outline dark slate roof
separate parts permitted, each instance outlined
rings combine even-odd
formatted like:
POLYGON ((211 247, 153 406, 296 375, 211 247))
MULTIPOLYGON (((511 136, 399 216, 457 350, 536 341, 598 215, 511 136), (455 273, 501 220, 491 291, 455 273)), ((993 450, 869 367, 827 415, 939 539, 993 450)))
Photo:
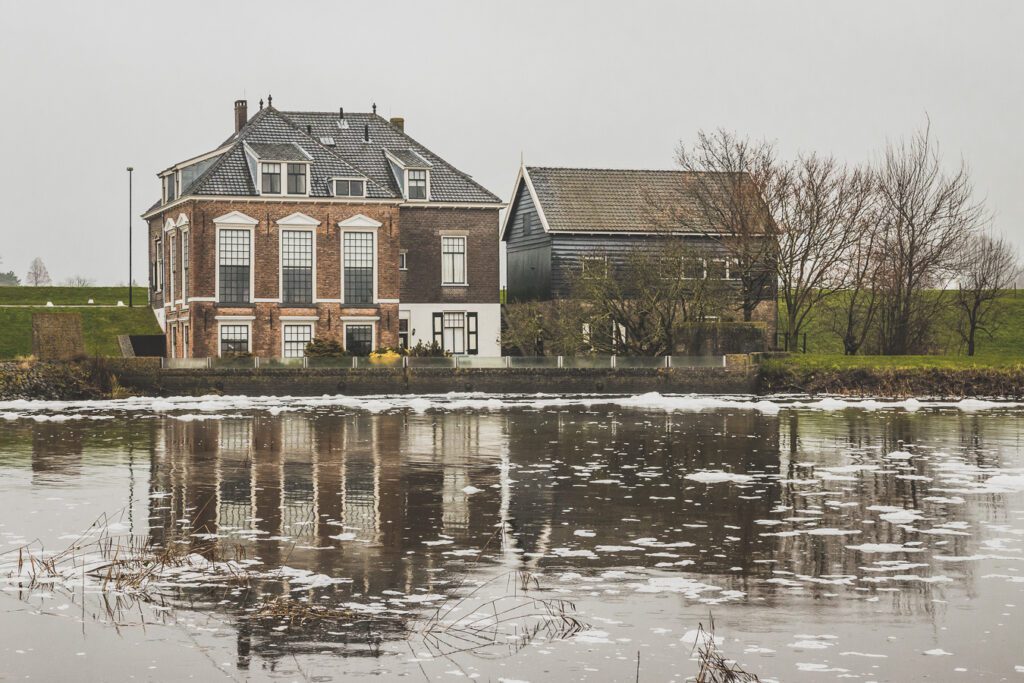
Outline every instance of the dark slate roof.
POLYGON ((733 183, 723 174, 702 174, 665 170, 630 170, 542 167, 526 167, 527 173, 550 230, 556 232, 654 232, 673 228, 691 232, 704 231, 706 225, 698 200, 698 187, 727 192, 733 183))
POLYGON ((261 158, 279 161, 310 161, 310 195, 314 197, 331 197, 330 179, 336 177, 365 177, 367 198, 402 200, 402 194, 385 154, 385 148, 409 166, 430 169, 431 202, 501 203, 499 198, 376 114, 348 113, 340 127, 338 114, 333 112, 282 112, 267 106, 252 116, 242 130, 230 136, 220 147, 226 150, 187 187, 182 188, 180 195, 257 195, 245 148, 246 144, 261 158), (324 145, 320 139, 330 137, 335 145, 324 145), (364 131, 369 134, 369 140, 364 140, 364 131))
POLYGON ((281 161, 310 161, 310 156, 295 143, 262 143, 252 142, 248 145, 256 154, 258 158, 262 160, 281 161))
POLYGON ((388 149, 387 152, 400 161, 403 166, 407 168, 429 168, 433 165, 411 149, 388 149))
POLYGON ((389 187, 400 197, 401 192, 391 171, 383 150, 412 150, 431 164, 430 173, 431 201, 450 202, 501 203, 500 199, 476 182, 471 177, 455 168, 415 140, 402 132, 387 120, 375 114, 345 112, 346 129, 338 127, 339 117, 338 112, 284 112, 286 116, 304 130, 310 125, 314 137, 332 136, 337 146, 329 148, 374 180, 389 187), (364 127, 368 127, 370 142, 363 141, 364 127))

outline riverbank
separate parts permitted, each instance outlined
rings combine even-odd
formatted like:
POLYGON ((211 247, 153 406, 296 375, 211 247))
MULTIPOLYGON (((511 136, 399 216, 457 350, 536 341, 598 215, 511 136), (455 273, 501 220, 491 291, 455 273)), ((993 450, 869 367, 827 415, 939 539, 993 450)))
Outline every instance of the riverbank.
POLYGON ((903 398, 917 396, 927 396, 957 398, 991 397, 1024 398, 1024 364, 1007 360, 993 364, 955 357, 884 357, 880 359, 859 357, 830 357, 794 355, 764 358, 757 365, 757 392, 763 394, 794 393, 903 398))
POLYGON ((74 363, 0 362, 0 399, 72 400, 109 397, 194 395, 309 396, 336 394, 355 396, 389 394, 398 395, 433 394, 453 392, 577 394, 638 394, 642 393, 735 395, 816 394, 902 398, 917 396, 952 398, 998 397, 1024 398, 1024 365, 1000 367, 824 365, 792 357, 768 357, 755 364, 737 362, 726 367, 646 368, 428 368, 398 367, 360 368, 261 368, 161 369, 157 358, 95 359, 74 363))

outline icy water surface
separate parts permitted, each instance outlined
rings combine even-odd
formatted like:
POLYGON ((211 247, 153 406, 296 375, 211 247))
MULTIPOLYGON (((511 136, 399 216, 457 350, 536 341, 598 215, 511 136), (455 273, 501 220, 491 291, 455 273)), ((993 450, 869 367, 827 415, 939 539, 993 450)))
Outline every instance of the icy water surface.
POLYGON ((0 402, 0 680, 330 680, 344 678, 516 681, 681 681, 695 674, 698 627, 711 625, 721 653, 767 681, 1024 680, 1024 408, 1013 404, 764 400, 645 396, 616 398, 472 397, 257 399, 222 397, 71 403, 0 402))

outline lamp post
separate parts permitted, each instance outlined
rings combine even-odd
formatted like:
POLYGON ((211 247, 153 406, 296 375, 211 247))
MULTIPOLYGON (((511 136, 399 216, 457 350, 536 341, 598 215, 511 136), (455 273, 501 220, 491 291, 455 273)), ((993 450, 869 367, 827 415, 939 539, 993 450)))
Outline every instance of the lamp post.
POLYGON ((129 303, 129 308, 133 307, 133 292, 132 269, 132 190, 132 179, 133 167, 129 166, 127 169, 129 180, 129 195, 128 199, 129 213, 129 255, 128 268, 129 272, 128 285, 129 291, 128 295, 129 303))

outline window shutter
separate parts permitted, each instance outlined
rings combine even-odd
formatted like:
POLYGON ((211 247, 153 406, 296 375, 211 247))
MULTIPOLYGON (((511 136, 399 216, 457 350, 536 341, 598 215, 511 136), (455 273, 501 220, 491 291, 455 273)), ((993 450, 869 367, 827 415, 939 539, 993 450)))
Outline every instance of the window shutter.
POLYGON ((436 312, 432 314, 433 326, 433 342, 436 343, 439 347, 443 348, 444 343, 443 336, 443 313, 436 312))
POLYGON ((471 355, 478 355, 478 314, 474 312, 466 312, 467 338, 467 353, 471 355))

